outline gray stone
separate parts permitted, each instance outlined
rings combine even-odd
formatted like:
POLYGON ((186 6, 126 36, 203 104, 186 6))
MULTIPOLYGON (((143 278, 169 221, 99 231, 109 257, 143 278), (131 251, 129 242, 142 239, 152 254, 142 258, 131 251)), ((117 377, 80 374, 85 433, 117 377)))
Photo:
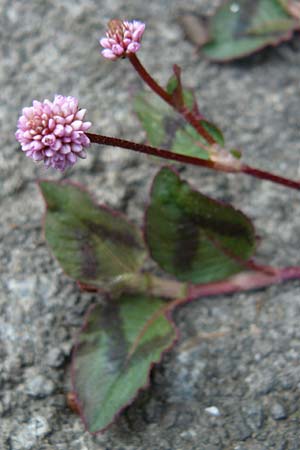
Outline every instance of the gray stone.
POLYGON ((244 441, 251 437, 252 433, 251 429, 246 423, 241 416, 240 418, 236 418, 235 423, 232 424, 228 426, 229 433, 231 434, 232 438, 240 441, 244 441))
POLYGON ((57 348, 54 348, 50 350, 47 356, 47 362, 50 367, 58 368, 62 366, 65 360, 65 355, 63 351, 61 349, 57 348))
POLYGON ((55 388, 55 385, 52 380, 48 379, 45 376, 41 375, 37 375, 30 379, 29 379, 26 385, 25 389, 26 393, 33 397, 40 398, 46 397, 50 395, 54 392, 55 388))
POLYGON ((37 416, 33 417, 27 424, 22 425, 14 430, 10 438, 10 442, 12 450, 30 450, 35 448, 38 441, 49 434, 51 430, 47 421, 43 416, 37 416))
POLYGON ((287 413, 286 409, 282 403, 276 402, 271 406, 271 414, 274 420, 282 420, 287 418, 287 413))
POLYGON ((205 412, 206 412, 212 416, 215 417, 219 417, 221 414, 219 410, 216 406, 205 407, 205 412))
POLYGON ((264 414, 262 405, 255 402, 246 402, 246 404, 243 408, 243 411, 245 419, 247 423, 253 431, 257 431, 261 428, 262 428, 264 421, 264 414))

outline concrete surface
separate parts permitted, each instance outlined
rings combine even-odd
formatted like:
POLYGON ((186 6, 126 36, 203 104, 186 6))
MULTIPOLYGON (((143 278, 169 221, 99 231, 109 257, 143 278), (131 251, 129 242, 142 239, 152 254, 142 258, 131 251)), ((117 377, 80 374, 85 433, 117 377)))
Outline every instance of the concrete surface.
MULTIPOLYGON (((69 390, 68 368, 73 339, 78 331, 87 306, 97 299, 89 294, 80 294, 74 282, 65 277, 45 246, 40 223, 44 206, 34 180, 40 177, 61 178, 24 157, 14 139, 15 124, 21 107, 31 104, 32 99, 52 98, 55 93, 78 96, 82 107, 88 108, 88 118, 95 124, 92 130, 141 141, 144 136, 131 110, 130 93, 141 85, 127 61, 110 63, 100 59, 97 39, 101 36, 110 17, 137 18, 148 23, 140 57, 159 80, 166 82, 173 62, 185 66, 184 80, 196 89, 202 110, 224 129, 228 144, 243 148, 245 160, 257 165, 294 178, 300 178, 299 154, 300 140, 299 102, 300 44, 299 35, 289 44, 263 52, 242 62, 222 66, 209 63, 196 54, 191 44, 185 40, 175 18, 181 1, 155 0, 149 2, 110 0, 0 0, 1 97, 0 110, 1 132, 0 170, 1 184, 0 262, 1 280, 0 316, 0 450, 267 450, 299 450, 300 344, 300 282, 292 282, 258 292, 198 301, 176 312, 176 321, 183 335, 180 343, 152 373, 152 387, 139 398, 106 434, 94 437, 85 432, 80 419, 66 407, 65 393, 69 390)), ((184 167, 181 173, 202 191, 241 207, 252 217, 263 240, 258 252, 261 261, 279 265, 299 264, 299 226, 300 214, 299 193, 241 176, 217 174, 204 170, 184 167)), ((103 149, 93 145, 88 158, 64 176, 86 184, 101 202, 121 209, 139 224, 151 180, 160 162, 121 150, 103 149)), ((210 11, 217 2, 192 0, 184 5, 202 12, 210 11)))

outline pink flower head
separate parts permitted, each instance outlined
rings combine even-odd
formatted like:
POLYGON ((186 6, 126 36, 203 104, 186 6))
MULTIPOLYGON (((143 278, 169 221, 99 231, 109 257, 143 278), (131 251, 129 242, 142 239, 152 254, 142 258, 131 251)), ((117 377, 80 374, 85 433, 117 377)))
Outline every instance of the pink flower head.
POLYGON ((139 21, 135 20, 131 22, 114 19, 109 22, 106 37, 101 39, 100 44, 105 49, 101 52, 104 57, 111 60, 115 60, 121 57, 123 58, 130 53, 136 53, 140 48, 141 44, 140 44, 145 28, 145 24, 139 21))
POLYGON ((78 100, 70 96, 66 97, 61 95, 56 95, 53 102, 46 99, 42 103, 38 101, 33 101, 33 106, 24 108, 18 122, 18 129, 15 135, 26 155, 35 161, 39 161, 43 160, 47 168, 51 167, 58 170, 63 171, 76 163, 78 157, 82 158, 86 158, 86 153, 84 148, 90 146, 90 141, 85 133, 91 126, 91 122, 83 122, 86 111, 85 109, 78 110, 78 100))

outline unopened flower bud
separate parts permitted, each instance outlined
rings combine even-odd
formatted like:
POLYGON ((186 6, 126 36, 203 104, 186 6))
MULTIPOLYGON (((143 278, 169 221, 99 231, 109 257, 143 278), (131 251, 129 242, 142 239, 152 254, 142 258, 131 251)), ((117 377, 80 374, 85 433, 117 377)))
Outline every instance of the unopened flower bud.
POLYGON ((123 58, 132 53, 136 53, 140 49, 142 36, 145 29, 145 24, 139 21, 135 20, 131 22, 114 19, 109 22, 107 32, 105 38, 100 39, 100 44, 104 49, 101 53, 106 59, 115 60, 121 57, 123 58))

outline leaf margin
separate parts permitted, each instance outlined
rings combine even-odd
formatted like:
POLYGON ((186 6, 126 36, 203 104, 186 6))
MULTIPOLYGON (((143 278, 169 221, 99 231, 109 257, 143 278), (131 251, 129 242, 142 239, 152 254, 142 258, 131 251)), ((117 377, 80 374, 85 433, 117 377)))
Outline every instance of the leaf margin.
POLYGON ((300 21, 296 20, 292 15, 287 12, 283 5, 279 1, 278 3, 281 7, 291 19, 289 19, 295 23, 290 29, 286 31, 281 33, 276 39, 274 36, 262 44, 257 46, 255 50, 251 50, 241 53, 237 56, 223 57, 215 57, 211 56, 206 53, 205 48, 211 44, 214 45, 214 36, 212 30, 212 22, 214 18, 218 13, 226 4, 226 3, 230 3, 231 0, 223 0, 220 5, 218 5, 213 14, 209 19, 207 26, 209 37, 210 35, 210 40, 204 44, 200 48, 201 54, 205 59, 214 63, 218 63, 223 64, 230 63, 236 61, 242 60, 250 56, 255 55, 265 49, 269 48, 274 48, 278 46, 282 43, 286 42, 292 39, 295 32, 300 31, 300 21))
MULTIPOLYGON (((76 335, 74 344, 72 350, 70 370, 72 391, 76 405, 78 408, 78 412, 86 431, 92 435, 96 436, 104 433, 113 426, 125 410, 132 405, 141 393, 149 388, 151 384, 151 374, 156 365, 160 364, 165 354, 171 351, 180 339, 180 331, 172 317, 173 309, 168 309, 163 315, 169 323, 175 336, 170 345, 163 350, 158 361, 152 361, 149 365, 146 382, 136 390, 135 395, 118 410, 114 415, 111 421, 102 429, 95 431, 90 431, 83 409, 82 405, 78 397, 78 394, 75 385, 75 362, 79 345, 79 341, 80 335, 88 325, 88 320, 90 313, 99 305, 95 304, 90 306, 85 314, 83 323, 76 335)), ((108 298, 103 301, 109 301, 109 295, 108 298)))
POLYGON ((51 184, 65 186, 63 185, 68 185, 77 189, 86 194, 90 198, 91 202, 96 209, 101 209, 109 213, 116 218, 120 218, 129 224, 133 226, 144 246, 143 253, 143 257, 140 264, 142 266, 149 255, 147 247, 144 240, 143 230, 129 219, 125 214, 106 205, 99 202, 95 194, 91 192, 82 184, 69 179, 55 180, 47 178, 40 178, 35 183, 44 202, 44 211, 42 215, 41 222, 42 233, 43 239, 53 259, 58 265, 67 278, 75 282, 80 289, 85 291, 106 294, 107 292, 105 288, 95 284, 82 282, 78 279, 76 279, 67 273, 54 253, 46 237, 46 218, 48 210, 48 204, 40 184, 44 183, 43 182, 51 184))
MULTIPOLYGON (((215 199, 211 197, 201 193, 194 185, 184 179, 182 179, 179 172, 173 165, 164 164, 160 168, 153 178, 151 188, 150 188, 148 201, 145 208, 142 231, 143 231, 143 238, 145 243, 150 257, 164 274, 172 275, 173 277, 177 278, 175 275, 168 272, 163 268, 159 262, 154 259, 150 246, 148 245, 147 234, 147 217, 151 204, 152 193, 154 188, 154 184, 157 177, 164 169, 168 169, 172 172, 178 177, 181 182, 185 182, 189 187, 191 192, 199 193, 204 196, 221 206, 230 206, 234 211, 239 213, 243 215, 248 221, 251 228, 252 233, 254 240, 252 256, 248 258, 248 260, 244 262, 245 264, 241 260, 241 270, 235 274, 229 275, 223 279, 219 280, 211 281, 214 282, 223 281, 243 271, 247 264, 247 262, 251 262, 252 258, 256 253, 261 240, 259 236, 256 232, 256 229, 254 225, 253 220, 248 217, 241 209, 235 207, 230 203, 215 199)), ((196 283, 189 280, 179 280, 185 282, 189 285, 198 285, 203 283, 201 282, 196 283)), ((208 282, 204 282, 205 285, 208 282)))

